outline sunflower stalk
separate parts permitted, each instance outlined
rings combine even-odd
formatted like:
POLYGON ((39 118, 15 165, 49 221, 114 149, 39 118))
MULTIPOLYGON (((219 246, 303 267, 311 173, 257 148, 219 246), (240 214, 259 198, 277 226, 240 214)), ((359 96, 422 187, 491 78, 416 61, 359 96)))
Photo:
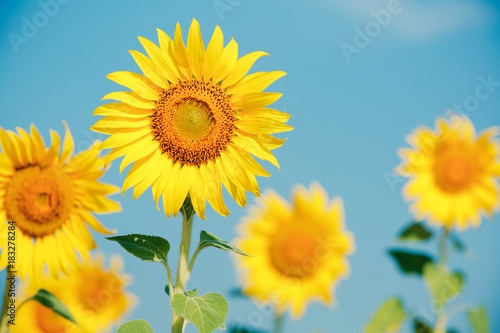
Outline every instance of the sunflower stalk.
MULTIPOLYGON (((449 238, 449 234, 450 230, 445 226, 442 233, 439 244, 439 265, 446 268, 447 258, 447 242, 449 238)), ((446 327, 446 322, 447 322, 445 313, 443 311, 438 315, 434 329, 434 333, 445 333, 446 327)))
POLYGON ((282 333, 284 332, 283 327, 283 314, 281 314, 277 309, 276 311, 275 324, 274 333, 282 333))
MULTIPOLYGON (((183 225, 182 236, 179 253, 179 263, 177 273, 176 284, 174 289, 174 293, 184 293, 186 284, 189 277, 188 265, 189 253, 191 238, 192 224, 195 213, 189 195, 185 200, 181 209, 181 213, 183 217, 183 225)), ((184 318, 176 315, 172 312, 172 333, 182 333, 184 330, 184 318)))
POLYGON ((448 258, 447 257, 447 243, 449 236, 449 230, 446 226, 443 228, 443 232, 440 241, 440 246, 439 250, 440 258, 440 265, 445 266, 448 258))

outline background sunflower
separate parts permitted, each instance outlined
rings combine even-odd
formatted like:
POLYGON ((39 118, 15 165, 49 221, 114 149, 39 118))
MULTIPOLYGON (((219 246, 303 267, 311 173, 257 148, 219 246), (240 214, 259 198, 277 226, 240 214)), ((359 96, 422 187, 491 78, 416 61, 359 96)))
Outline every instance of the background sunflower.
MULTIPOLYGON (((3 128, 14 130, 16 126, 27 128, 34 122, 48 144, 49 129, 64 132, 60 120, 66 119, 72 129, 76 151, 83 151, 96 139, 105 140, 107 136, 88 130, 97 120, 89 114, 99 106, 103 93, 117 90, 117 85, 105 78, 112 71, 140 72, 127 51, 143 49, 137 35, 157 42, 156 27, 173 36, 176 22, 187 28, 195 17, 200 24, 202 35, 207 39, 219 24, 227 44, 233 35, 243 55, 260 49, 270 54, 257 62, 251 71, 283 70, 288 75, 275 82, 268 91, 286 92, 274 107, 292 115, 288 123, 296 129, 279 139, 289 138, 284 149, 273 151, 282 168, 280 173, 267 161, 261 164, 274 175, 259 179, 260 189, 274 188, 277 193, 288 193, 291 185, 318 180, 328 192, 340 195, 344 200, 350 229, 356 236, 357 252, 350 257, 351 277, 343 281, 336 295, 339 307, 334 311, 315 303, 294 328, 299 332, 308 332, 312 326, 327 333, 333 324, 339 332, 360 332, 370 316, 388 295, 396 293, 428 309, 429 301, 420 284, 402 279, 387 279, 388 273, 397 274, 397 270, 384 251, 393 241, 393 234, 413 217, 400 191, 407 179, 392 172, 401 161, 395 151, 406 145, 404 137, 420 124, 432 128, 438 116, 446 116, 445 109, 452 108, 468 115, 478 130, 499 124, 500 94, 499 3, 488 0, 400 1, 395 14, 385 15, 389 1, 334 0, 245 1, 229 0, 178 2, 159 0, 136 2, 114 0, 60 1, 43 0, 43 7, 36 1, 0 1, 0 105, 3 128), (356 48, 348 62, 340 46, 343 42, 356 48), (376 16, 389 22, 385 26, 377 25, 376 16), (381 28, 366 35, 367 28, 381 28)), ((463 234, 464 241, 474 253, 474 261, 452 256, 452 264, 467 271, 469 284, 462 299, 466 302, 483 302, 491 314, 500 312, 500 266, 491 264, 499 252, 500 216, 495 214, 491 219, 484 219, 480 228, 463 234)), ((263 331, 271 326, 267 310, 229 296, 229 289, 236 285, 231 256, 206 252, 196 264, 189 286, 199 286, 203 293, 211 290, 224 294, 231 304, 227 325, 245 323, 263 331)), ((157 332, 170 322, 169 307, 159 289, 164 287, 164 269, 125 256, 126 269, 136 275, 131 291, 149 300, 135 310, 133 317, 145 318, 157 332)), ((179 235, 181 226, 176 220, 165 224, 164 213, 156 210, 149 193, 135 200, 126 192, 122 213, 107 216, 103 224, 124 234, 133 233, 179 235)), ((224 239, 234 239, 237 223, 245 213, 225 191, 224 200, 232 214, 225 218, 207 207, 207 221, 195 223, 194 236, 203 228, 224 239)), ((119 163, 114 163, 101 180, 107 183, 122 184, 128 168, 119 176, 119 163)), ((105 251, 117 251, 116 245, 97 237, 96 242, 105 251)), ((469 325, 459 317, 451 324, 465 332, 469 325)), ((491 332, 500 331, 500 318, 491 317, 491 332)), ((177 244, 172 243, 172 258, 177 256, 177 244)), ((189 30, 183 29, 184 41, 189 30)))
POLYGON ((295 318, 302 316, 309 303, 319 300, 329 305, 334 304, 334 287, 339 283, 340 279, 348 276, 350 271, 347 256, 354 252, 354 243, 352 235, 345 228, 343 201, 338 197, 330 200, 324 189, 318 183, 313 183, 308 190, 302 186, 296 187, 290 202, 273 192, 267 193, 257 200, 257 206, 249 207, 249 215, 245 217, 240 227, 239 238, 235 241, 235 245, 250 256, 235 257, 244 293, 267 305, 275 307, 278 314, 282 315, 288 309, 295 318))
POLYGON ((57 132, 51 131, 51 145, 46 147, 42 137, 36 128, 32 124, 29 135, 23 128, 18 128, 17 133, 0 128, 0 146, 2 150, 0 154, 0 233, 0 268, 4 268, 8 266, 7 248, 13 244, 14 264, 10 269, 18 274, 23 281, 28 277, 30 287, 34 290, 38 289, 42 277, 47 273, 52 278, 57 279, 61 273, 66 274, 79 268, 81 259, 88 260, 90 250, 97 247, 86 225, 99 232, 109 234, 113 232, 105 228, 92 214, 118 212, 121 205, 107 197, 118 190, 115 186, 99 182, 99 178, 104 174, 104 159, 99 157, 96 141, 89 149, 73 156, 74 143, 68 127, 61 148, 61 140, 57 132), (14 233, 8 235, 9 225, 7 221, 13 221, 16 228, 14 233))

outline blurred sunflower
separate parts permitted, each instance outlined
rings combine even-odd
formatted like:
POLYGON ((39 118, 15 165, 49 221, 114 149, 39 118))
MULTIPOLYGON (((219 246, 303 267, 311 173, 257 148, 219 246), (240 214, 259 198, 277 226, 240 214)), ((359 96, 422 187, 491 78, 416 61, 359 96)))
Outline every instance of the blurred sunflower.
POLYGON ((476 136, 474 125, 467 117, 457 115, 448 122, 443 119, 437 119, 435 130, 424 127, 417 129, 406 140, 413 147, 400 149, 399 154, 403 160, 398 169, 401 174, 410 178, 403 190, 405 198, 409 201, 414 201, 410 208, 418 220, 428 218, 432 223, 450 228, 454 226, 461 230, 465 229, 470 225, 477 227, 481 224, 481 212, 491 215, 498 204, 498 184, 497 180, 500 175, 500 155, 499 144, 495 137, 498 135, 498 127, 492 127, 476 136))
POLYGON ((14 267, 23 281, 28 275, 31 287, 37 288, 46 267, 52 278, 56 278, 61 271, 66 274, 80 265, 77 253, 84 259, 88 259, 88 251, 96 246, 85 222, 98 232, 109 234, 111 232, 101 225, 91 212, 104 213, 120 211, 120 205, 105 196, 119 190, 114 186, 97 182, 104 173, 103 159, 98 157, 98 143, 72 158, 74 143, 66 123, 66 133, 60 154, 60 137, 56 132, 51 131, 52 146, 47 149, 36 127, 31 126, 31 135, 22 129, 17 127, 18 134, 0 128, 0 143, 2 151, 0 155, 0 240, 0 269, 7 267, 7 221, 14 221, 16 228, 16 245, 19 250, 14 267))
POLYGON ((22 332, 39 333, 51 333, 55 332, 62 333, 68 332, 79 333, 90 333, 109 332, 112 326, 118 324, 136 302, 136 297, 125 290, 132 277, 122 274, 123 266, 121 257, 115 256, 111 257, 109 269, 105 267, 104 256, 98 255, 83 265, 81 271, 73 273, 57 281, 51 280, 44 281, 43 287, 58 297, 68 308, 79 325, 76 325, 70 321, 58 315, 48 308, 31 300, 21 307, 16 325, 11 327, 12 333, 22 332))
POLYGON ((244 293, 262 302, 271 302, 276 308, 278 314, 282 314, 288 307, 295 318, 300 317, 310 301, 318 298, 329 305, 333 302, 332 287, 343 277, 349 275, 349 265, 345 256, 354 252, 354 244, 352 235, 344 229, 343 203, 339 197, 329 201, 327 193, 319 184, 312 184, 309 190, 301 186, 295 189, 292 206, 274 192, 266 193, 258 202, 260 206, 251 208, 251 215, 246 217, 239 230, 241 236, 236 241, 237 246, 252 257, 237 256, 236 258, 244 293))
POLYGON ((112 135, 101 144, 100 149, 113 148, 106 159, 106 163, 124 155, 119 171, 134 162, 125 179, 122 192, 134 186, 133 198, 137 198, 151 185, 156 205, 162 195, 165 214, 176 216, 187 195, 191 197, 193 207, 200 217, 204 218, 205 200, 220 214, 226 216, 229 212, 224 203, 221 188, 221 182, 239 205, 244 206, 246 202, 245 190, 260 196, 259 188, 255 176, 269 176, 268 172, 261 167, 251 155, 280 167, 270 150, 280 147, 285 141, 274 137, 269 134, 292 130, 290 126, 284 124, 289 118, 289 114, 265 107, 280 98, 282 94, 261 91, 286 73, 280 71, 255 73, 245 76, 257 59, 267 54, 263 52, 253 52, 238 59, 238 45, 233 39, 224 48, 222 30, 217 26, 206 50, 202 39, 198 22, 194 19, 190 27, 186 47, 182 39, 181 26, 177 24, 173 42, 167 34, 158 29, 159 47, 145 38, 138 37, 150 58, 137 51, 130 51, 144 75, 128 72, 117 72, 109 74, 107 78, 133 90, 111 93, 102 98, 118 100, 122 103, 110 103, 97 108, 93 114, 107 116, 95 123, 91 130, 112 135))

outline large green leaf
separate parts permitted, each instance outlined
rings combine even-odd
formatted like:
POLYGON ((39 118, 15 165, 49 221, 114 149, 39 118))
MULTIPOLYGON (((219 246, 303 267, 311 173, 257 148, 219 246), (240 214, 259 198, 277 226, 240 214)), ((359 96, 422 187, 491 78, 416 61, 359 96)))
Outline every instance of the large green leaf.
POLYGON ((420 222, 413 222, 403 230, 400 233, 398 237, 399 240, 410 241, 424 241, 428 240, 433 237, 433 232, 428 229, 420 222))
POLYGON ((464 283, 464 276, 459 272, 449 272, 444 266, 440 265, 437 266, 432 263, 427 263, 424 268, 423 276, 435 301, 438 312, 446 302, 455 297, 460 293, 464 283))
POLYGON ((163 238, 158 236, 152 236, 136 234, 129 234, 129 235, 109 237, 106 239, 118 242, 126 251, 144 261, 151 262, 162 262, 166 265, 168 265, 167 257, 170 247, 169 242, 163 238))
POLYGON ((413 317, 413 325, 414 333, 433 333, 433 329, 424 321, 419 318, 415 317, 414 319, 413 317))
POLYGON ((200 233, 200 240, 198 246, 197 251, 199 251, 206 247, 212 246, 226 251, 231 251, 245 256, 249 256, 248 255, 227 242, 210 233, 203 230, 200 233))
POLYGON ((475 333, 489 333, 489 325, 487 316, 486 312, 484 308, 480 306, 480 307, 475 308, 468 311, 467 314, 472 327, 475 333))
POLYGON ((392 249, 388 252, 395 260, 398 266, 403 273, 408 274, 412 274, 423 275, 423 267, 428 263, 432 263, 433 259, 429 256, 425 254, 403 250, 392 249))
POLYGON ((153 330, 149 324, 144 320, 132 320, 120 326, 116 332, 117 333, 153 333, 153 330))
POLYGON ((67 307, 54 295, 48 291, 44 289, 40 289, 35 295, 25 300, 21 305, 21 306, 28 301, 33 300, 49 308, 56 313, 65 318, 77 324, 76 320, 74 318, 67 307))
POLYGON ((382 305, 368 324, 365 328, 364 333, 378 333, 397 332, 401 326, 405 319, 407 315, 403 305, 400 299, 396 298, 390 298, 382 305))
POLYGON ((215 293, 211 293, 198 297, 192 297, 179 293, 174 295, 171 301, 171 304, 174 314, 182 317, 193 324, 197 328, 200 333, 210 333, 217 329, 223 329, 229 307, 227 302, 222 295, 215 293))

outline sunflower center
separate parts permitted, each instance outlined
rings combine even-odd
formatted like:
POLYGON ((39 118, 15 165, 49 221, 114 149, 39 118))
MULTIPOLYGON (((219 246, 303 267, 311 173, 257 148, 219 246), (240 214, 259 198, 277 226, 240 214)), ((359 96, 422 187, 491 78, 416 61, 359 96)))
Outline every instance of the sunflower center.
POLYGON ((459 192, 468 188, 471 183, 474 179, 477 169, 474 162, 474 156, 465 146, 453 145, 447 145, 442 149, 438 149, 436 152, 436 159, 434 169, 436 184, 444 191, 452 193, 459 192))
POLYGON ((234 132, 236 119, 233 110, 230 105, 230 97, 217 85, 212 82, 195 79, 181 82, 170 87, 161 94, 151 117, 152 132, 156 141, 158 141, 161 150, 175 162, 188 165, 201 165, 217 158, 230 142, 234 132))
POLYGON ((51 166, 44 168, 37 166, 32 166, 16 171, 12 177, 6 190, 5 201, 6 210, 8 219, 16 221, 16 225, 23 231, 23 233, 32 237, 42 237, 52 233, 63 225, 68 219, 71 209, 71 204, 73 195, 71 185, 71 181, 65 173, 56 166, 51 166))
POLYGON ((44 306, 37 303, 36 305, 36 321, 37 325, 41 332, 52 333, 62 333, 66 332, 66 324, 64 319, 49 308, 44 306))
POLYGON ((91 271, 87 272, 82 272, 84 284, 80 286, 80 301, 83 308, 90 312, 97 313, 106 308, 110 308, 110 304, 115 303, 117 298, 121 293, 123 289, 123 282, 110 272, 102 272, 91 271))
POLYGON ((173 116, 173 125, 179 135, 190 140, 197 141, 206 137, 211 131, 215 125, 215 121, 211 111, 207 104, 204 102, 192 99, 184 99, 176 105, 173 116))
POLYGON ((295 232, 277 235, 277 237, 273 242, 270 249, 271 257, 271 261, 273 265, 278 271, 284 275, 296 278, 304 278, 314 273, 319 265, 318 248, 318 243, 314 236, 302 231, 293 231, 295 232))
POLYGON ((469 182, 472 177, 472 167, 470 163, 463 158, 451 158, 445 163, 444 170, 444 176, 449 183, 458 186, 463 185, 469 182))

